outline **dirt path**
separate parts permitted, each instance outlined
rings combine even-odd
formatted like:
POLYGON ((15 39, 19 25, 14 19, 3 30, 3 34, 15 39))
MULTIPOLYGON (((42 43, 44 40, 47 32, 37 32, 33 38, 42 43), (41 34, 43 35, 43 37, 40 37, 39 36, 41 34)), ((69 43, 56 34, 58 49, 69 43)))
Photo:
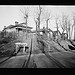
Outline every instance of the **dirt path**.
MULTIPOLYGON (((34 69, 34 62, 36 66, 38 68, 61 68, 63 67, 59 67, 52 59, 47 57, 45 54, 41 53, 37 54, 32 54, 31 57, 28 67, 28 68, 32 68, 33 67, 34 69)), ((59 62, 64 66, 66 67, 64 68, 75 68, 75 54, 70 52, 52 52, 54 53, 49 53, 50 56, 59 62)), ((25 60, 27 60, 28 56, 26 55, 20 55, 22 56, 17 56, 10 59, 4 63, 0 65, 0 68, 22 68, 22 64, 23 65, 25 60)))

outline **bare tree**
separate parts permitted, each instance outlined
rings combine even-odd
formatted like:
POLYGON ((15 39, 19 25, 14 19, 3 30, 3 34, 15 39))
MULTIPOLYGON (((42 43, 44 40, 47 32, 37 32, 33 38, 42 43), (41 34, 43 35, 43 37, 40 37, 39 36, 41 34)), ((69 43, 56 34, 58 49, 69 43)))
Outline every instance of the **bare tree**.
POLYGON ((36 18, 34 18, 34 20, 36 24, 36 33, 37 31, 38 22, 36 18))
POLYGON ((57 32, 57 36, 58 36, 59 28, 59 16, 56 16, 55 20, 57 32))
MULTIPOLYGON (((36 24, 36 32, 39 31, 40 30, 40 26, 41 18, 40 20, 42 10, 42 6, 41 8, 39 4, 39 9, 37 13, 36 12, 37 17, 34 17, 34 20, 36 24)), ((38 33, 39 33, 40 32, 38 32, 38 33)))
POLYGON ((44 7, 42 12, 43 12, 42 16, 43 14, 43 18, 46 23, 46 28, 48 31, 48 23, 51 18, 52 18, 50 9, 49 11, 44 9, 44 7))
MULTIPOLYGON (((68 16, 65 16, 65 22, 66 32, 67 34, 68 35, 68 16)), ((67 36, 67 38, 69 37, 67 36)))
POLYGON ((63 31, 62 32, 63 35, 64 31, 66 31, 67 37, 68 40, 68 15, 62 15, 62 20, 60 24, 61 27, 63 31))
POLYGON ((60 21, 60 25, 63 31, 62 30, 62 35, 64 33, 65 29, 64 18, 64 16, 62 16, 62 21, 60 21))
POLYGON ((39 12, 37 20, 38 20, 38 29, 40 29, 40 18, 42 10, 42 6, 41 8, 39 4, 39 12))
POLYGON ((26 40, 27 38, 27 25, 29 13, 29 7, 24 7, 24 12, 23 10, 19 10, 23 13, 23 15, 26 25, 26 40))
POLYGON ((68 21, 68 31, 69 35, 68 33, 69 37, 70 41, 71 39, 71 33, 70 35, 71 31, 71 23, 69 19, 68 21))
POLYGON ((74 27, 74 41, 75 39, 75 13, 73 16, 73 20, 72 31, 73 29, 74 27))
POLYGON ((37 21, 37 30, 40 30, 40 18, 42 10, 40 9, 42 9, 39 4, 39 11, 37 19, 36 17, 37 21))

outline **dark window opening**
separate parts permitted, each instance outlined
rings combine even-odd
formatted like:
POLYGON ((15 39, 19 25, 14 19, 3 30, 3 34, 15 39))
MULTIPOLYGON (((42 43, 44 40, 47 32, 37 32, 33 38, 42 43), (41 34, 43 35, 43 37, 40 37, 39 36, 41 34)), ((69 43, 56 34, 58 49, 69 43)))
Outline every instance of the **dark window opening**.
POLYGON ((18 31, 22 31, 22 29, 20 28, 18 28, 18 31))

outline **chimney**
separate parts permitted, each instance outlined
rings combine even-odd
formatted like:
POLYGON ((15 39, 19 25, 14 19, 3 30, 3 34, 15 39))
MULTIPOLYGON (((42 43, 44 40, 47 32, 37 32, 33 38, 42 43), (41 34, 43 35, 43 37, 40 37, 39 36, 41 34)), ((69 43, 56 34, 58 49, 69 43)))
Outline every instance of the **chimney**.
POLYGON ((6 28, 6 26, 3 27, 6 28))
POLYGON ((18 23, 19 22, 15 21, 15 25, 18 25, 18 23))

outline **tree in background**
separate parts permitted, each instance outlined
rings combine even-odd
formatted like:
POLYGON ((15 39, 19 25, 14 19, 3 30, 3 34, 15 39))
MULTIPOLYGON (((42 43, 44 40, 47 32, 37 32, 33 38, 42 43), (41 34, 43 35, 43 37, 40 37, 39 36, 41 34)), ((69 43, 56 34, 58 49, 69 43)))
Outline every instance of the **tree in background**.
MULTIPOLYGON (((65 21, 66 33, 68 35, 68 17, 69 16, 65 15, 65 21)), ((68 36, 67 37, 68 40, 68 36)))
POLYGON ((34 20, 36 24, 36 31, 39 31, 40 29, 40 21, 41 23, 40 19, 42 10, 42 8, 39 4, 39 8, 38 6, 39 9, 37 13, 36 11, 36 16, 37 14, 36 18, 34 15, 34 20))
MULTIPOLYGON (((75 39, 75 12, 73 15, 73 20, 72 31, 73 31, 73 27, 74 29, 74 41, 75 39)), ((71 32, 71 33, 72 33, 72 32, 71 32)))
POLYGON ((42 21, 43 19, 46 23, 46 28, 48 31, 48 23, 51 18, 52 18, 50 9, 49 11, 44 8, 43 7, 42 14, 42 21))
POLYGON ((20 11, 24 14, 23 15, 26 25, 26 40, 27 38, 27 27, 28 21, 29 11, 29 7, 24 7, 24 10, 21 9, 20 11))
POLYGON ((36 18, 34 18, 34 20, 36 24, 36 32, 37 34, 37 30, 38 22, 36 18))
POLYGON ((64 17, 65 16, 62 16, 62 20, 60 21, 60 25, 62 29, 62 35, 64 33, 65 29, 64 17))
POLYGON ((71 31, 71 22, 72 21, 68 20, 68 33, 70 34, 68 34, 70 41, 71 39, 71 33, 70 35, 71 31))
POLYGON ((67 34, 66 38, 68 39, 68 15, 64 15, 63 13, 60 25, 62 29, 62 36, 66 30, 66 36, 67 34))
POLYGON ((57 31, 57 35, 58 37, 59 27, 59 16, 56 16, 55 19, 56 27, 57 31))

